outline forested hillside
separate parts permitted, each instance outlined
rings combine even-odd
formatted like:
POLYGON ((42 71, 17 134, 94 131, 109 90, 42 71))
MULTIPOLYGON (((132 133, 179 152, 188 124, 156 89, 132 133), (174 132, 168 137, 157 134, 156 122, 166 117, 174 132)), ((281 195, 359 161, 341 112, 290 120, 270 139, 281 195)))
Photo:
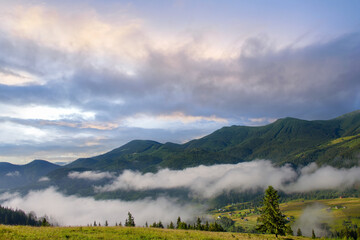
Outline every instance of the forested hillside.
POLYGON ((183 169, 187 167, 228 163, 235 163, 257 159, 268 159, 279 165, 290 162, 296 166, 306 165, 311 162, 316 162, 320 165, 325 164, 337 167, 348 167, 357 165, 360 152, 360 111, 356 111, 331 120, 317 121, 308 121, 292 118, 280 119, 269 125, 257 127, 236 126, 224 127, 205 137, 182 144, 167 143, 163 144, 154 141, 144 140, 135 140, 100 156, 80 159, 66 166, 68 169, 78 167, 102 170, 120 171, 124 169, 136 169, 144 172, 153 171, 159 168, 183 169))

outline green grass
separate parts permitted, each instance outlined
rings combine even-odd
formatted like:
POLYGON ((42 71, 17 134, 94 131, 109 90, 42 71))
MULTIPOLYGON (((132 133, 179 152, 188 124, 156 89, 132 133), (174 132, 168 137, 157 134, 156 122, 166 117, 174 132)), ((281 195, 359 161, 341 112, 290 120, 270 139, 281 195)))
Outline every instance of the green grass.
MULTIPOLYGON (((316 203, 320 203, 324 206, 322 210, 327 213, 330 217, 328 220, 329 226, 334 230, 342 229, 344 221, 350 221, 354 224, 360 225, 360 198, 336 198, 338 199, 314 200, 295 200, 280 204, 280 208, 283 213, 288 217, 292 216, 294 221, 300 217, 304 209, 308 206, 310 206, 316 203)), ((212 214, 216 220, 218 216, 231 218, 232 220, 236 221, 236 225, 239 225, 243 227, 248 230, 252 229, 256 226, 256 222, 259 215, 254 213, 252 213, 253 209, 249 209, 230 211, 231 205, 224 207, 225 211, 216 211, 212 212, 212 214), (240 216, 244 216, 242 220, 240 216)))
MULTIPOLYGON (((19 239, 29 240, 64 239, 122 239, 126 240, 137 239, 165 239, 169 240, 192 239, 206 240, 227 239, 251 239, 255 240, 260 239, 276 239, 274 235, 241 234, 237 233, 208 232, 191 230, 180 230, 160 229, 136 227, 135 228, 123 227, 39 227, 17 226, 8 226, 0 225, 0 239, 4 240, 19 239)), ((294 240, 309 239, 304 237, 279 237, 279 239, 294 239, 294 240)))

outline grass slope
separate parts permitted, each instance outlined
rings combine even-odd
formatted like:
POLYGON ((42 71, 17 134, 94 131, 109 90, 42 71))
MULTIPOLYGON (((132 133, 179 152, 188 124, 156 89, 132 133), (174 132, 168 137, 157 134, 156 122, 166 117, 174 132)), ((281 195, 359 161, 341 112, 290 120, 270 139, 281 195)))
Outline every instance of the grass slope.
MULTIPOLYGON (((213 240, 229 239, 233 240, 238 239, 251 239, 255 240, 260 239, 276 239, 274 235, 264 235, 248 234, 230 233, 210 232, 190 230, 179 230, 161 229, 137 227, 133 228, 123 227, 38 227, 16 226, 8 226, 0 225, 0 239, 5 240, 21 239, 32 240, 42 239, 40 240, 52 239, 113 239, 111 240, 120 239, 128 240, 135 239, 163 239, 172 240, 189 239, 208 240, 215 239, 213 240)), ((280 237, 277 239, 295 239, 293 240, 310 239, 303 237, 280 237)))
MULTIPOLYGON (((344 221, 350 221, 354 224, 360 225, 360 198, 339 198, 335 199, 315 200, 295 200, 280 204, 280 209, 287 217, 291 217, 292 222, 296 221, 300 216, 306 207, 311 206, 315 204, 320 204, 323 206, 322 209, 328 218, 329 221, 327 222, 330 226, 332 230, 338 230, 342 228, 344 221)), ((243 227, 249 231, 254 228, 255 228, 257 219, 260 215, 252 209, 237 210, 237 205, 229 205, 222 208, 212 212, 215 219, 218 219, 218 216, 231 218, 232 220, 236 221, 236 225, 243 227)))

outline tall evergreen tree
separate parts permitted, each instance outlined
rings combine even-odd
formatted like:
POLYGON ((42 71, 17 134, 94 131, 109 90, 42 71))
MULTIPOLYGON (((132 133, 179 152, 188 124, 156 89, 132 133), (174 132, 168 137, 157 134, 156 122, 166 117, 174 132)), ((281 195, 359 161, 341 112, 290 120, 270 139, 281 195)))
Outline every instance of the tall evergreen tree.
POLYGON ((133 217, 131 213, 129 211, 128 213, 128 217, 125 221, 125 226, 132 227, 136 226, 135 225, 135 222, 133 217))
POLYGON ((300 228, 298 228, 297 232, 297 236, 302 236, 302 232, 300 228))
POLYGON ((261 209, 261 215, 257 221, 261 224, 257 226, 257 230, 261 232, 266 233, 275 234, 276 236, 281 235, 285 235, 287 229, 286 224, 285 216, 281 212, 279 206, 279 196, 276 190, 270 185, 265 192, 265 195, 263 201, 263 206, 261 209))
POLYGON ((174 229, 175 228, 173 222, 171 221, 168 227, 168 229, 174 229))
POLYGON ((312 239, 315 239, 316 237, 314 229, 312 229, 312 239))

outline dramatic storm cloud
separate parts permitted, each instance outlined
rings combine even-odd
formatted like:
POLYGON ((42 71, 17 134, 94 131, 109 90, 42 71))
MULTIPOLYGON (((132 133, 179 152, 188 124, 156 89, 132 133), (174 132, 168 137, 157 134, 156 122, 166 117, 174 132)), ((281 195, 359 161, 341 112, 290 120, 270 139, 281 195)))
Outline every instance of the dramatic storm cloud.
POLYGON ((175 170, 163 169, 156 173, 141 173, 128 170, 123 173, 109 185, 95 187, 96 190, 101 192, 119 190, 117 189, 130 190, 164 189, 181 188, 188 188, 194 195, 207 198, 216 196, 225 192, 232 190, 239 192, 250 190, 266 189, 270 184, 278 189, 289 193, 298 192, 305 192, 314 190, 335 189, 350 187, 356 183, 360 182, 360 168, 356 167, 349 169, 337 169, 329 166, 318 168, 313 164, 304 168, 299 173, 288 165, 281 167, 274 167, 270 161, 260 160, 256 161, 234 164, 228 164, 208 166, 202 166, 180 170, 175 170), (314 171, 308 171, 311 167, 314 171))
POLYGON ((11 195, 7 193, 0 195, 0 200, 7 200, 1 204, 4 206, 21 209, 27 212, 34 211, 38 217, 47 215, 53 222, 63 226, 76 225, 84 225, 91 224, 95 221, 104 224, 106 220, 112 225, 122 222, 123 225, 129 210, 135 218, 135 223, 139 226, 145 225, 146 221, 150 223, 161 220, 165 224, 176 221, 177 217, 180 216, 185 220, 193 220, 197 216, 201 216, 201 213, 204 209, 187 204, 183 205, 178 203, 173 199, 169 199, 164 197, 160 197, 155 200, 146 199, 129 202, 117 200, 95 200, 89 197, 64 196, 53 188, 49 188, 41 191, 33 191, 22 197, 15 194, 11 195))
POLYGON ((102 153, 134 139, 151 139, 162 142, 182 142, 205 135, 222 126, 236 124, 257 125, 266 124, 278 118, 288 116, 309 119, 328 119, 360 108, 360 71, 357 64, 360 60, 360 43, 358 1, 349 1, 345 3, 327 2, 292 1, 279 4, 225 1, 218 2, 208 1, 198 4, 188 1, 146 4, 129 1, 107 1, 106 5, 93 1, 77 1, 71 4, 67 1, 5 1, 0 2, 0 125, 2 132, 0 139, 0 161, 25 162, 38 158, 54 161, 69 161, 78 158, 102 153))

